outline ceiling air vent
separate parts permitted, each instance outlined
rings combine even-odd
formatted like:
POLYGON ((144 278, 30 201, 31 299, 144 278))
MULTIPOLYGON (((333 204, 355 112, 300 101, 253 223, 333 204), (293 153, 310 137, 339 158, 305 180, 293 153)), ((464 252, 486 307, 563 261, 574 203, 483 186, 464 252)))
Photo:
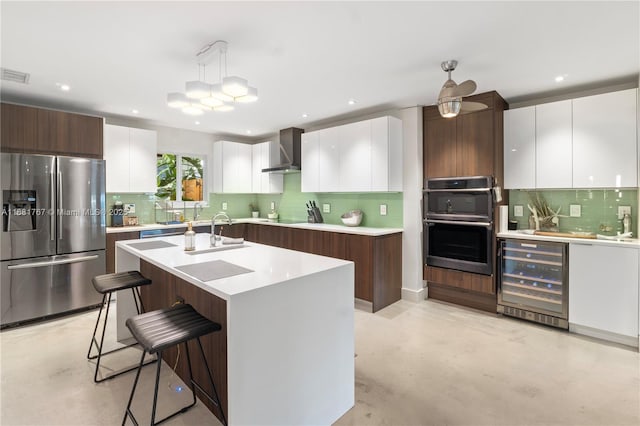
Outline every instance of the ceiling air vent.
POLYGON ((30 76, 30 74, 4 68, 1 68, 1 80, 14 82, 24 84, 28 84, 30 76))

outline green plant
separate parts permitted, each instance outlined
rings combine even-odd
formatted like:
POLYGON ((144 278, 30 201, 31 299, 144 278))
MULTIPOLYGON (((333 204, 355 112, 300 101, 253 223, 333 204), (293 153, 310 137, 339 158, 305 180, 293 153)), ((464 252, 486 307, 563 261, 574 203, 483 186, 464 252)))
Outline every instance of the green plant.
POLYGON ((156 196, 162 199, 176 200, 177 169, 176 164, 176 155, 172 154, 163 154, 158 155, 157 164, 157 189, 156 196))
POLYGON ((258 206, 256 206, 252 203, 250 203, 249 206, 249 208, 251 212, 258 211, 259 211, 259 210, 258 206))

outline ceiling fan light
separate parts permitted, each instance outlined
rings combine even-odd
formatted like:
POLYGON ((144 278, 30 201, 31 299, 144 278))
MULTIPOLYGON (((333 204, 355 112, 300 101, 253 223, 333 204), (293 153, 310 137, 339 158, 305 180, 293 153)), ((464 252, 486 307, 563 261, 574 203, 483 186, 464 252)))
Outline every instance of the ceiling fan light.
POLYGON ((223 86, 220 84, 215 84, 211 86, 211 97, 217 98, 218 99, 224 102, 231 102, 235 99, 231 96, 227 94, 223 91, 223 86))
POLYGON ((224 105, 218 106, 213 108, 214 111, 219 112, 225 112, 234 110, 234 106, 230 104, 226 103, 222 104, 224 105))
POLYGON ((247 103, 254 102, 258 100, 257 89, 253 87, 249 87, 246 95, 240 96, 233 99, 237 102, 243 103, 247 103))
POLYGON ((174 108, 182 108, 186 107, 189 103, 188 98, 182 93, 176 92, 172 92, 167 95, 167 106, 174 108))
POLYGON ((211 92, 211 86, 205 82, 201 81, 188 81, 185 85, 186 97, 193 99, 201 99, 209 96, 211 92))
POLYGON ((249 87, 247 80, 236 76, 230 76, 228 77, 224 77, 222 81, 222 89, 224 93, 234 98, 243 96, 247 95, 249 87))
POLYGON ((438 109, 442 117, 449 118, 456 117, 459 113, 461 109, 462 101, 463 100, 459 97, 455 98, 450 98, 440 99, 438 102, 438 109))

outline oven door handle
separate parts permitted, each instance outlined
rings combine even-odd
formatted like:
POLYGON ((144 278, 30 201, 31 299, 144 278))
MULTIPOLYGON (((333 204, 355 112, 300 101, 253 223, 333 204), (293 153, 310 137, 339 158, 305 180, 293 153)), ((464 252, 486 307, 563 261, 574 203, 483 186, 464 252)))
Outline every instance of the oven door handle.
POLYGON ((489 192, 493 189, 491 188, 464 188, 442 189, 428 189, 428 188, 423 190, 423 192, 454 192, 452 193, 461 192, 489 192))
POLYGON ((493 226, 493 222, 483 222, 461 221, 439 220, 429 219, 425 219, 424 222, 427 225, 431 223, 438 224, 459 225, 472 226, 480 226, 490 228, 493 226))

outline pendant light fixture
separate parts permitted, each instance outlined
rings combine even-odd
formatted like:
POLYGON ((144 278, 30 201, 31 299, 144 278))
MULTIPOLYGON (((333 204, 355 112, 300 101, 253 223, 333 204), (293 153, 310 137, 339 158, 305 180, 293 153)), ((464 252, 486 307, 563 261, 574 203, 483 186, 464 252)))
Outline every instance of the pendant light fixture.
POLYGON ((258 100, 257 89, 249 85, 246 79, 236 76, 227 76, 227 42, 219 40, 203 47, 196 55, 199 73, 198 80, 189 81, 185 82, 185 93, 175 92, 167 94, 167 106, 174 108, 180 108, 185 114, 194 115, 201 115, 206 111, 217 111, 221 112, 234 110, 234 103, 250 103, 258 100), (205 68, 217 55, 219 68, 218 81, 212 84, 206 82, 205 68), (223 58, 224 60, 224 74, 223 71, 223 58))

